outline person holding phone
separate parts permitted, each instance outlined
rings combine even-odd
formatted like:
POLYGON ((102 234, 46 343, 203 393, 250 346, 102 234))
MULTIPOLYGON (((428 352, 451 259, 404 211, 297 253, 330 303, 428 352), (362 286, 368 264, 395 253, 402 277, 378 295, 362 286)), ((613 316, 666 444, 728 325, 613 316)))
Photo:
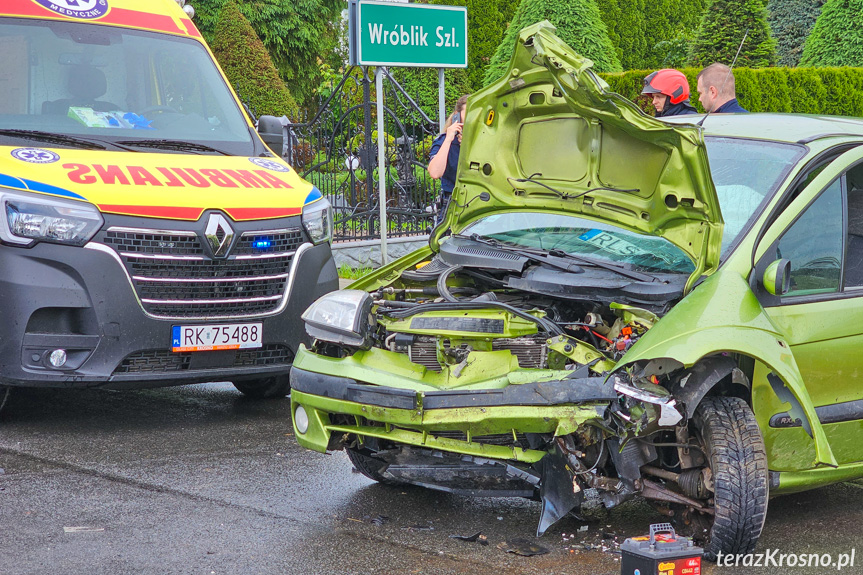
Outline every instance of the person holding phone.
POLYGON ((463 94, 457 101, 453 113, 448 118, 443 130, 432 143, 428 168, 428 172, 432 179, 441 179, 441 190, 440 207, 435 220, 436 225, 442 221, 449 203, 455 184, 462 135, 464 114, 468 96, 463 94))

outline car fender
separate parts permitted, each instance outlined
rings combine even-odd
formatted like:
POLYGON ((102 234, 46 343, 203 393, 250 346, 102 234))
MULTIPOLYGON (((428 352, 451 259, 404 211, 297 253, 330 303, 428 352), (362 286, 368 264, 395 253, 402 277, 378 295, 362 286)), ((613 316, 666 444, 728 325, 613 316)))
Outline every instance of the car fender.
POLYGON ((633 345, 612 372, 617 372, 636 363, 665 358, 678 362, 688 369, 707 358, 733 352, 749 356, 765 364, 777 377, 768 378, 773 389, 781 399, 790 403, 791 415, 799 417, 815 443, 815 465, 838 466, 817 415, 789 345, 762 308, 745 279, 734 270, 726 268, 709 277, 678 304, 633 345))

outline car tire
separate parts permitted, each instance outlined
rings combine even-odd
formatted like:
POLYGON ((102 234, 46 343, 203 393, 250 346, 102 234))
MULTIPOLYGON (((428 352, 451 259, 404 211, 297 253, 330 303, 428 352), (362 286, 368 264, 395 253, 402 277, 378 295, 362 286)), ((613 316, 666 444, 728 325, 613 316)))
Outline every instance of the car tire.
POLYGON ((246 396, 255 399, 265 399, 284 398, 290 391, 290 380, 288 375, 280 375, 257 379, 242 380, 233 382, 234 387, 246 396))
POLYGON ((402 482, 387 478, 383 476, 382 472, 388 467, 387 463, 374 457, 369 450, 350 448, 346 447, 345 450, 351 463, 358 472, 368 478, 380 483, 393 486, 404 485, 402 482))
POLYGON ((693 419, 693 425, 702 445, 713 476, 715 514, 711 523, 706 515, 695 519, 693 526, 708 529, 704 552, 705 559, 715 561, 719 552, 726 554, 748 554, 753 551, 760 536, 766 516, 769 492, 767 458, 762 436, 753 412, 743 399, 732 397, 707 397, 700 404, 693 419))

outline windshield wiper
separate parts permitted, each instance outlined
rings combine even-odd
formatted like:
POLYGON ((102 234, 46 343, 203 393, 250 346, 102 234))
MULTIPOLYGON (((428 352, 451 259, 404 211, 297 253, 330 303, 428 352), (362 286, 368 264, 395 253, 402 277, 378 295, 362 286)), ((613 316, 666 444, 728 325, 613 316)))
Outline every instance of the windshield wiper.
POLYGON ((621 192, 627 192, 636 193, 642 190, 635 188, 631 189, 627 189, 604 186, 595 187, 579 193, 573 194, 562 192, 534 178, 541 177, 542 173, 536 173, 524 178, 517 179, 508 176, 507 180, 515 191, 516 187, 512 183, 523 183, 527 182, 535 184, 547 189, 556 194, 562 199, 575 199, 581 197, 590 193, 603 190, 621 192))
POLYGON ((203 153, 209 152, 224 155, 231 155, 226 152, 206 145, 179 140, 161 139, 144 139, 140 140, 124 140, 117 143, 129 146, 169 150, 184 151, 203 153))
POLYGON ((35 130, 9 129, 0 129, 0 136, 8 136, 61 145, 84 149, 99 150, 106 150, 109 146, 127 151, 138 152, 121 144, 94 138, 88 138, 35 130))
POLYGON ((563 258, 558 254, 551 254, 544 250, 513 246, 492 238, 488 238, 477 234, 471 234, 470 236, 456 235, 456 237, 462 238, 493 247, 502 249, 531 259, 571 273, 583 273, 584 269, 578 265, 572 262, 565 253, 563 258))
MULTIPOLYGON (((555 261, 564 260, 576 261, 586 265, 597 267, 611 271, 637 281, 648 282, 656 281, 656 277, 650 274, 629 270, 617 265, 579 255, 571 254, 558 249, 544 250, 511 246, 492 238, 488 238, 474 233, 469 236, 457 235, 457 237, 461 237, 487 245, 518 253, 568 271, 576 271, 569 268, 573 265, 555 261)), ((574 273, 580 273, 584 270, 577 266, 578 270, 574 273)))

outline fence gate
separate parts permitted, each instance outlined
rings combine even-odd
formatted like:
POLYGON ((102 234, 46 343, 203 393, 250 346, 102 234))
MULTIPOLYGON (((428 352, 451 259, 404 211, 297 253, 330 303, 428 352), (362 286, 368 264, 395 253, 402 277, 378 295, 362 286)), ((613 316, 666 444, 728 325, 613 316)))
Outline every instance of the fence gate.
MULTIPOLYGON (((306 116, 303 122, 288 123, 285 158, 305 179, 316 185, 334 208, 334 241, 379 239, 381 230, 378 185, 378 140, 374 80, 368 67, 350 67, 330 96, 322 100, 317 111, 306 116)), ((433 227, 435 202, 439 194, 439 182, 430 178, 427 172, 428 154, 433 140, 439 131, 439 123, 429 118, 413 99, 387 71, 383 79, 384 100, 386 199, 387 237, 396 237, 426 234, 433 227)))

